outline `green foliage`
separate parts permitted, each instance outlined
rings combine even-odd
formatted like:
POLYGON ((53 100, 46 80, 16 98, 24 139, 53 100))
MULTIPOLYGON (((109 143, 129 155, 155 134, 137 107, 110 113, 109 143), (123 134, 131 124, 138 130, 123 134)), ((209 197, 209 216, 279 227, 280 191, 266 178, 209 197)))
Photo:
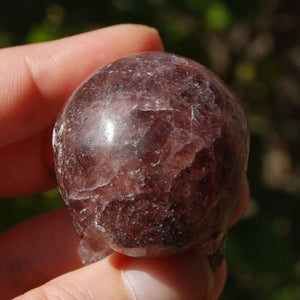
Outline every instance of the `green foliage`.
MULTIPOLYGON (((35 0, 29 1, 14 0, 0 2, 0 47, 45 41, 113 24, 130 22, 147 24, 157 28, 160 32, 167 51, 187 56, 206 65, 222 77, 240 97, 247 111, 251 133, 251 149, 248 173, 252 194, 250 205, 245 217, 229 234, 227 253, 229 271, 227 284, 221 299, 290 300, 300 299, 300 124, 300 83, 299 13, 296 1, 268 0, 223 1, 219 0, 107 0, 97 1, 61 0, 57 2, 35 0)), ((0 214, 0 230, 4 230, 25 219, 42 212, 60 206, 62 203, 56 190, 43 194, 21 198, 3 199, 0 214)))
POLYGON ((223 2, 216 1, 212 1, 209 5, 205 11, 205 22, 208 29, 215 30, 219 30, 227 28, 230 24, 231 20, 231 15, 230 11, 227 7, 223 2))
POLYGON ((1 203, 0 218, 0 233, 19 223, 29 218, 39 214, 59 207, 63 205, 63 202, 59 194, 58 189, 54 189, 39 195, 9 198, 5 199, 1 199, 1 203))

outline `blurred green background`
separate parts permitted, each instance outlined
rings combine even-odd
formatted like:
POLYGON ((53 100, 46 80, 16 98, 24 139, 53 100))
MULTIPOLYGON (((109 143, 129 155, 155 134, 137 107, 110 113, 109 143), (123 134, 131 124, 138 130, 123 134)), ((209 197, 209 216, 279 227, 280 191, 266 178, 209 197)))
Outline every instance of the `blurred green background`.
MULTIPOLYGON (((12 0, 0 2, 0 47, 7 47, 27 43, 46 41, 113 24, 128 22, 147 24, 159 30, 167 51, 187 56, 207 66, 225 80, 240 97, 244 105, 248 116, 251 133, 251 149, 248 173, 251 189, 251 202, 245 217, 229 234, 227 257, 229 268, 228 280, 221 299, 289 300, 300 299, 300 88, 300 22, 299 1, 261 0, 212 1, 206 0, 114 0, 92 1, 65 0, 57 1, 35 0, 12 0)), ((0 221, 0 232, 25 219, 44 211, 63 205, 56 189, 40 195, 1 200, 0 221)))

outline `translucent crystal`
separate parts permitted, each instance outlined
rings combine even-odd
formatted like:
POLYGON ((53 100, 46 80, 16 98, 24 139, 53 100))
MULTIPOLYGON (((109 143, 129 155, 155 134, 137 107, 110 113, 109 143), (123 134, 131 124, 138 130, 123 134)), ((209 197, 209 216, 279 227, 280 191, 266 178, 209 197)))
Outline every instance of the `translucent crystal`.
POLYGON ((119 59, 94 73, 70 97, 56 123, 53 134, 56 171, 59 187, 81 241, 81 251, 83 262, 87 264, 102 258, 114 251, 131 256, 159 256, 173 254, 196 246, 204 254, 209 256, 214 269, 218 266, 223 255, 228 223, 237 202, 245 176, 249 145, 249 138, 245 113, 233 92, 213 73, 196 62, 173 54, 158 52, 148 52, 119 59))

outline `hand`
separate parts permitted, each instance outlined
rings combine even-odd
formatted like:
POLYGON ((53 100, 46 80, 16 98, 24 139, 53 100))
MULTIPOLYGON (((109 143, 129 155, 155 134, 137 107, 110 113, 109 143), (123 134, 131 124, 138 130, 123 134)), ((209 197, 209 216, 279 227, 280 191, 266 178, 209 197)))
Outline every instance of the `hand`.
MULTIPOLYGON (((161 41, 156 31, 147 27, 138 25, 118 25, 51 42, 4 49, 0 50, 0 105, 0 197, 6 197, 36 193, 50 189, 56 185, 52 162, 51 137, 52 128, 60 108, 78 84, 94 70, 118 58, 135 52, 163 50, 161 41)), ((192 251, 177 256, 162 258, 130 258, 118 254, 114 254, 96 263, 83 267, 78 254, 79 241, 67 214, 63 208, 41 215, 25 222, 0 235, 0 299, 9 299, 23 293, 28 292, 16 299, 179 299, 217 299, 223 287, 226 276, 226 266, 225 261, 215 274, 211 271, 207 258, 192 251)), ((239 219, 247 206, 249 191, 246 183, 233 218, 231 225, 239 219)))

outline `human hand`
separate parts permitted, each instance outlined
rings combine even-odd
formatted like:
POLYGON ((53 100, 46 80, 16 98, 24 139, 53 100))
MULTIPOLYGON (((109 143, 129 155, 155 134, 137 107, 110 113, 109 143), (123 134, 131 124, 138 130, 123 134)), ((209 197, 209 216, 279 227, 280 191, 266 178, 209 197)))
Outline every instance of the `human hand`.
MULTIPOLYGON (((0 82, 0 196, 5 197, 42 192, 56 185, 52 160, 51 135, 54 122, 60 109, 77 85, 94 70, 120 57, 137 52, 163 50, 161 41, 156 31, 145 26, 131 25, 118 25, 51 42, 4 49, 0 50, 0 63, 1 67, 0 82)), ((29 291, 18 299, 179 299, 202 299, 213 300, 217 299, 223 287, 226 277, 226 265, 224 261, 216 273, 212 272, 206 257, 193 250, 179 255, 162 258, 131 258, 118 254, 114 254, 96 263, 83 267, 78 254, 79 241, 65 209, 58 209, 29 220, 0 235, 0 299, 8 299, 29 291)), ((249 191, 246 183, 239 203, 232 218, 231 226, 239 219, 247 206, 249 191)))

